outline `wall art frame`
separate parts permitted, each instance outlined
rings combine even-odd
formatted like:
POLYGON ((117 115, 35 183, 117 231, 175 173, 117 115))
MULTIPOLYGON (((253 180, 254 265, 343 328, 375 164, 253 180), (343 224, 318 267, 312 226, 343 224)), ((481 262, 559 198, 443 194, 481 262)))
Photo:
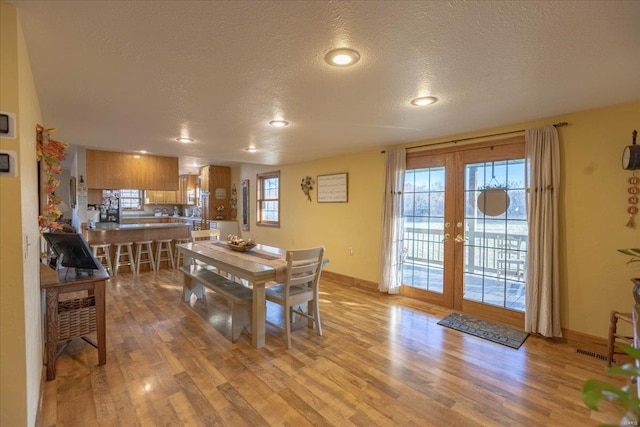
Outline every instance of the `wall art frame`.
POLYGON ((250 179, 246 179, 241 181, 241 191, 242 209, 242 213, 241 215, 242 221, 241 225, 242 231, 250 231, 250 212, 249 203, 250 199, 249 195, 250 179))
POLYGON ((348 173, 336 173, 338 174, 318 175, 316 180, 317 190, 317 199, 318 203, 348 203, 348 173))

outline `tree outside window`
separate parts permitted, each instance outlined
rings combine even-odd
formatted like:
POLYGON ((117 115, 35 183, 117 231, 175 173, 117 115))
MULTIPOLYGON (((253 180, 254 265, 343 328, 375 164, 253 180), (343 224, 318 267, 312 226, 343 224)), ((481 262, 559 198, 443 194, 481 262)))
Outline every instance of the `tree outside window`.
POLYGON ((280 171, 257 174, 256 180, 257 182, 257 225, 274 226, 279 227, 279 193, 280 171))
POLYGON ((120 203, 123 210, 143 210, 143 191, 141 190, 124 189, 120 191, 120 203))

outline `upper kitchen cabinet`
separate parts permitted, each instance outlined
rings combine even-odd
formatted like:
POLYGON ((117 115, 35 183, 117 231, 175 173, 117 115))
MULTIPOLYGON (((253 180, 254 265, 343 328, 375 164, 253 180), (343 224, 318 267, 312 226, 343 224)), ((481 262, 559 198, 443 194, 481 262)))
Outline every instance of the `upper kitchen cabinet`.
POLYGON ((230 219, 230 201, 231 179, 231 168, 223 166, 215 166, 211 165, 200 168, 200 203, 203 209, 203 218, 210 220, 214 219, 225 220, 230 219))
POLYGON ((178 192, 177 191, 145 190, 145 204, 179 204, 178 198, 177 196, 178 192))
POLYGON ((199 175, 181 175, 179 178, 178 202, 185 205, 195 205, 198 203, 197 198, 197 190, 199 186, 199 175))
POLYGON ((178 158, 152 155, 92 150, 86 149, 86 181, 89 189, 124 189, 122 188, 149 190, 165 190, 174 191, 178 190, 178 158))

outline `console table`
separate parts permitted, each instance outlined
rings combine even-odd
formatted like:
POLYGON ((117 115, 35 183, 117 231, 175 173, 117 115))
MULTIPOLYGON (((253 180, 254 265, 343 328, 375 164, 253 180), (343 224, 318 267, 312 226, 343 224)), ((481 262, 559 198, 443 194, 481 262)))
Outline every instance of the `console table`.
POLYGON ((93 270, 91 275, 84 273, 76 275, 75 268, 64 268, 57 270, 52 270, 41 263, 40 271, 41 281, 40 288, 45 293, 46 305, 46 338, 47 382, 56 378, 56 366, 58 339, 59 316, 58 311, 58 298, 60 294, 87 290, 89 294, 95 297, 95 314, 98 357, 98 365, 106 364, 106 339, 105 316, 105 282, 110 277, 101 264, 99 270, 93 270))

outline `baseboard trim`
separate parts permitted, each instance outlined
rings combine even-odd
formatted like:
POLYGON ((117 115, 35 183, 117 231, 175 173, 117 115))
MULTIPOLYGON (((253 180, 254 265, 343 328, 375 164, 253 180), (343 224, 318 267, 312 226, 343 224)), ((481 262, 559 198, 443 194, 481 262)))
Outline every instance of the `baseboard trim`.
MULTIPOLYGON (((566 344, 572 348, 585 350, 599 354, 607 354, 608 343, 606 338, 598 337, 564 328, 562 328, 562 338, 553 338, 559 343, 566 344)), ((378 290, 378 283, 361 279, 333 272, 323 271, 322 278, 347 286, 357 286, 369 290, 378 290)))
POLYGON ((328 271, 322 271, 322 278, 330 280, 346 286, 356 286, 363 287, 370 290, 372 289, 377 290, 379 285, 375 282, 365 280, 356 278, 349 276, 337 273, 328 271))
POLYGON ((36 416, 35 427, 43 427, 44 423, 43 417, 44 417, 43 411, 44 393, 45 386, 46 380, 46 365, 43 365, 41 374, 41 378, 39 394, 38 401, 36 416))
POLYGON ((608 344, 608 340, 605 338, 598 337, 583 333, 563 328, 562 331, 566 344, 573 348, 586 350, 598 354, 607 354, 608 344))

